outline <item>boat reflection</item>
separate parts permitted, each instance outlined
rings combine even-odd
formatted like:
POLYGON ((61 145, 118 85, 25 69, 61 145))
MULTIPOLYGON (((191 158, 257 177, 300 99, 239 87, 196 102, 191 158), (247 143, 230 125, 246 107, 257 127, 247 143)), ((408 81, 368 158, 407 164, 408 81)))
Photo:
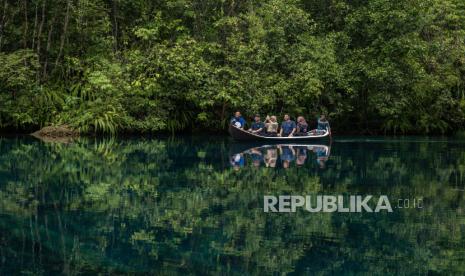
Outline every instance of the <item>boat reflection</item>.
POLYGON ((253 147, 241 151, 237 151, 230 156, 230 164, 236 171, 248 164, 252 164, 252 166, 257 167, 263 166, 272 168, 279 167, 286 169, 294 165, 297 167, 302 167, 307 163, 315 162, 315 163, 319 168, 324 169, 329 158, 330 154, 330 146, 326 145, 304 144, 277 144, 273 145, 265 145, 253 147))

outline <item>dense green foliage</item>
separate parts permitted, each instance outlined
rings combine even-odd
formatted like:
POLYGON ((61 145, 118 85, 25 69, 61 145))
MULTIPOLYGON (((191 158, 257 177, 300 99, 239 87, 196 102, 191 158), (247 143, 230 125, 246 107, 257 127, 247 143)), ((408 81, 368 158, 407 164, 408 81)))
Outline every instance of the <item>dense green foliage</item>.
POLYGON ((287 273, 324 275, 359 274, 381 275, 390 274, 430 274, 463 275, 465 268, 463 249, 465 241, 464 193, 465 183, 465 152, 463 143, 416 141, 384 141, 356 143, 349 141, 333 144, 327 168, 323 170, 313 161, 302 167, 278 168, 255 167, 249 163, 238 171, 230 167, 228 160, 231 144, 224 140, 211 143, 201 137, 191 140, 155 140, 81 139, 71 144, 47 144, 27 139, 0 139, 0 275, 29 274, 35 275, 138 274, 262 275, 287 273), (321 195, 388 195, 394 209, 397 199, 422 197, 424 201, 424 209, 397 209, 392 213, 313 213, 275 214, 263 212, 263 195, 287 195, 321 195))
POLYGON ((462 128, 465 120, 465 3, 461 0, 353 0, 270 0, 256 1, 234 0, 95 0, 0 0, 0 128, 32 129, 51 124, 67 124, 84 132, 108 132, 131 131, 146 132, 195 128, 223 129, 231 113, 239 108, 247 117, 256 112, 281 115, 286 111, 293 116, 302 114, 312 118, 320 112, 328 113, 336 130, 366 133, 449 133, 462 128))

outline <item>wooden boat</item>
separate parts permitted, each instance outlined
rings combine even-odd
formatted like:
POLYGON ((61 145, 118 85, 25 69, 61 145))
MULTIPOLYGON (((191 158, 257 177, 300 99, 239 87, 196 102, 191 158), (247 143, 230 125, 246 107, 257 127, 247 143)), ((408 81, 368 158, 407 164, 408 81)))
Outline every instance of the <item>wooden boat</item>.
POLYGON ((239 128, 233 125, 229 125, 229 132, 233 139, 240 141, 262 141, 291 142, 295 142, 315 140, 329 138, 329 133, 330 132, 326 131, 322 134, 312 134, 309 131, 309 135, 305 136, 281 137, 271 137, 258 135, 239 128))

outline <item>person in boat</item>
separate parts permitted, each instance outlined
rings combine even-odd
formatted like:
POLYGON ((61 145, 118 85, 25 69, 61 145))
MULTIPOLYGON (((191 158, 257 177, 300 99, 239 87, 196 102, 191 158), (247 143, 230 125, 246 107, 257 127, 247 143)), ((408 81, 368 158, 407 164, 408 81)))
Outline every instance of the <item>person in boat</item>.
POLYGON ((296 131, 296 124, 294 121, 290 120, 290 116, 287 114, 284 115, 284 120, 281 124, 281 128, 280 132, 278 136, 283 137, 292 137, 296 131))
POLYGON ((278 124, 276 116, 270 116, 268 122, 265 123, 266 136, 275 137, 277 137, 279 124, 278 124))
POLYGON ((235 126, 241 129, 243 129, 244 128, 246 123, 245 119, 244 119, 239 111, 236 111, 234 116, 231 120, 230 123, 235 126))
POLYGON ((264 127, 263 133, 266 137, 267 135, 267 130, 266 126, 271 120, 271 118, 268 114, 265 118, 264 125, 265 123, 265 129, 264 127))
POLYGON ((318 120, 317 123, 317 130, 320 132, 326 131, 330 131, 329 121, 326 118, 324 114, 322 114, 318 120))
POLYGON ((294 135, 297 136, 304 136, 308 135, 308 125, 304 117, 303 116, 299 116, 297 119, 297 122, 296 131, 294 135))
POLYGON ((316 130, 312 130, 312 134, 323 134, 327 131, 330 132, 330 127, 329 122, 324 114, 323 113, 317 121, 317 128, 316 130))
POLYGON ((264 133, 265 125, 262 121, 261 123, 260 115, 256 114, 254 118, 254 123, 253 123, 248 131, 255 134, 260 135, 261 135, 264 133))

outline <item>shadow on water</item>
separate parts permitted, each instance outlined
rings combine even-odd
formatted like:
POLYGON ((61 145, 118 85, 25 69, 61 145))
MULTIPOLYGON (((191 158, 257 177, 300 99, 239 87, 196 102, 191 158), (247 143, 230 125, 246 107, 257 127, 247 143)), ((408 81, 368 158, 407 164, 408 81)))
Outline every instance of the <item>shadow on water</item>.
POLYGON ((0 138, 0 275, 13 274, 154 273, 240 274, 303 273, 341 274, 345 273, 395 274, 461 274, 465 272, 465 219, 464 215, 465 163, 465 143, 452 140, 393 141, 387 140, 366 141, 362 139, 344 138, 331 144, 289 144, 267 145, 234 143, 227 137, 186 137, 177 138, 79 139, 69 144, 45 143, 29 137, 0 138), (263 213, 263 195, 299 195, 387 195, 393 205, 400 199, 422 198, 424 205, 423 209, 405 208, 389 213, 309 213, 301 210, 293 214, 263 213))

